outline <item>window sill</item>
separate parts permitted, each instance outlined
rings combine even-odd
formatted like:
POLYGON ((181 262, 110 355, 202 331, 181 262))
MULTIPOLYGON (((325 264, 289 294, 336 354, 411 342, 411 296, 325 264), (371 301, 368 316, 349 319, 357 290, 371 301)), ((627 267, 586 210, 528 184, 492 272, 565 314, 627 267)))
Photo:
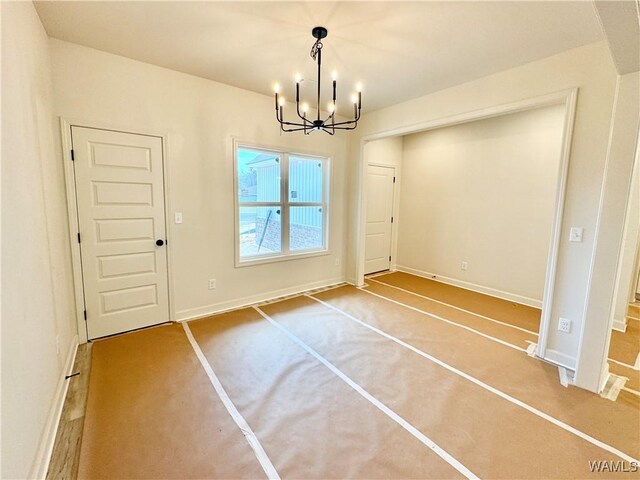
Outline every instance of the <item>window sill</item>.
POLYGON ((251 266, 279 262, 284 262, 292 260, 314 257, 329 255, 331 253, 328 248, 321 250, 307 251, 299 253, 292 253, 284 255, 279 255, 267 256, 243 261, 236 259, 235 266, 237 268, 247 267, 251 266))

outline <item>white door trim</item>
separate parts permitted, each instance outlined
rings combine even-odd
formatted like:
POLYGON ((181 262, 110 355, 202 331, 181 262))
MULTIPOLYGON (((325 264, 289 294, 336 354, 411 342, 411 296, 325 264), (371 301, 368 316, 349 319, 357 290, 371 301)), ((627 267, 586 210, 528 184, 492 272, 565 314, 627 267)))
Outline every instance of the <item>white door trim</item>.
POLYGON ((99 129, 125 133, 151 136, 160 138, 162 145, 162 155, 165 213, 165 230, 167 263, 169 319, 175 322, 174 291, 172 272, 172 253, 173 242, 171 235, 169 192, 170 186, 168 171, 168 134, 143 131, 136 127, 116 126, 89 120, 79 120, 60 117, 62 155, 66 192, 67 208, 74 289, 76 320, 78 331, 78 343, 82 344, 88 341, 87 325, 84 317, 85 301, 80 246, 77 240, 77 235, 79 231, 79 222, 77 208, 77 200, 75 178, 71 155, 72 143, 71 126, 99 129))
POLYGON ((539 357, 545 358, 547 339, 551 318, 551 312, 562 226, 570 152, 578 91, 576 87, 549 94, 454 115, 363 136, 360 141, 357 174, 359 190, 357 197, 358 204, 357 237, 355 261, 356 273, 355 284, 361 287, 364 283, 365 237, 366 231, 366 173, 367 163, 364 157, 364 147, 367 142, 380 139, 405 135, 475 121, 552 105, 565 105, 565 117, 561 155, 557 183, 553 225, 549 250, 543 298, 542 314, 537 353, 539 357))

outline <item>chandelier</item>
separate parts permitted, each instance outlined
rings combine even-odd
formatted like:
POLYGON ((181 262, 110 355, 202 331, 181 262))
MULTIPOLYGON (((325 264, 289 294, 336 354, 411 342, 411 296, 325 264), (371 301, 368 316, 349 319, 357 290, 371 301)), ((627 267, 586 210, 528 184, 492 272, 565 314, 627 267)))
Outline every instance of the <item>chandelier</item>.
POLYGON ((279 84, 275 84, 275 101, 276 117, 280 125, 281 130, 287 132, 303 131, 306 136, 313 131, 321 130, 333 136, 336 130, 354 130, 360 117, 361 107, 361 87, 359 83, 356 89, 358 94, 353 94, 351 98, 353 105, 353 120, 335 122, 337 82, 337 74, 333 71, 333 93, 332 100, 328 105, 329 117, 321 119, 321 54, 323 46, 322 39, 327 37, 328 32, 326 28, 318 26, 312 29, 312 35, 316 40, 311 49, 310 55, 313 60, 317 62, 317 118, 313 120, 306 118, 309 107, 307 103, 300 104, 300 83, 303 79, 299 73, 295 75, 296 90, 296 113, 300 121, 284 121, 284 107, 287 101, 280 94, 279 84))

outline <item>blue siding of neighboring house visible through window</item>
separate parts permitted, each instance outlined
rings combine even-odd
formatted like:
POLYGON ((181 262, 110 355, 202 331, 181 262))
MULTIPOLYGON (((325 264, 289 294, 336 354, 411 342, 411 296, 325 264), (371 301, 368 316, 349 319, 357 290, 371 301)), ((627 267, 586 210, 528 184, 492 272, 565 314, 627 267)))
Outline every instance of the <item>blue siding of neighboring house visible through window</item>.
MULTIPOLYGON (((322 202, 322 192, 323 172, 321 160, 304 159, 291 156, 289 174, 289 202, 322 202)), ((256 202, 267 202, 278 201, 280 186, 279 176, 280 164, 273 161, 260 165, 255 165, 257 178, 256 202)), ((290 223, 295 224, 321 228, 323 215, 319 206, 307 207, 298 207, 292 206, 290 213, 290 223)), ((262 218, 266 217, 268 208, 258 208, 258 216, 262 218)))

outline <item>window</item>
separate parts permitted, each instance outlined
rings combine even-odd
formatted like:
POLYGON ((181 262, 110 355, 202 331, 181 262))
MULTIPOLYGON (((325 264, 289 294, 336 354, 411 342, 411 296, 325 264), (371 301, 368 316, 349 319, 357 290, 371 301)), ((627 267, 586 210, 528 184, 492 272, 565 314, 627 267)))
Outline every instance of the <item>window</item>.
POLYGON ((325 158, 236 145, 236 185, 237 230, 236 243, 238 264, 243 264, 274 260, 294 255, 299 256, 327 251, 327 193, 326 182, 329 160, 325 158))

